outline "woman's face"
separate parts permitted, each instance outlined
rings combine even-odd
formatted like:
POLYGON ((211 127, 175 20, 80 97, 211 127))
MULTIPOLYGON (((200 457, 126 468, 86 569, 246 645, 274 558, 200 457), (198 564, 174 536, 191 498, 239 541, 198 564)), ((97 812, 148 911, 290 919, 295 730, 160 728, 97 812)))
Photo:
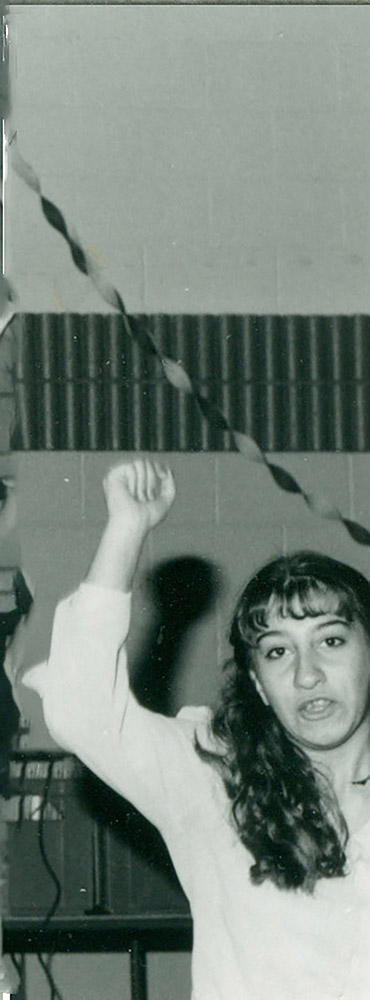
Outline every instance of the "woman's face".
POLYGON ((260 696, 271 707, 289 735, 305 749, 322 750, 337 747, 348 741, 361 725, 370 727, 370 642, 360 622, 349 623, 338 613, 329 611, 313 617, 296 618, 282 615, 272 602, 266 629, 259 635, 253 654, 253 668, 251 672, 260 696))

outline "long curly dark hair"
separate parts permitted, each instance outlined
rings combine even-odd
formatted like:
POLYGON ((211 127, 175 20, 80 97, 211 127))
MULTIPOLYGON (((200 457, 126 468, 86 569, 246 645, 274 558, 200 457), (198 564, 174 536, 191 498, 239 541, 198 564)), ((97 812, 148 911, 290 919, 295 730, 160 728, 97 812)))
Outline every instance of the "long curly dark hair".
POLYGON ((210 724, 214 749, 204 747, 196 738, 195 747, 201 758, 219 768, 232 806, 232 813, 241 841, 254 857, 250 872, 251 880, 258 885, 268 878, 280 888, 301 888, 311 893, 318 879, 344 876, 348 830, 334 793, 328 781, 312 764, 307 754, 292 741, 271 708, 265 705, 257 692, 250 670, 253 666, 253 649, 258 633, 266 629, 268 612, 272 600, 281 614, 297 618, 320 615, 333 610, 349 622, 360 621, 370 639, 370 583, 359 572, 329 557, 308 551, 299 551, 269 562, 250 580, 239 599, 232 622, 230 636, 234 656, 226 665, 227 678, 210 724))

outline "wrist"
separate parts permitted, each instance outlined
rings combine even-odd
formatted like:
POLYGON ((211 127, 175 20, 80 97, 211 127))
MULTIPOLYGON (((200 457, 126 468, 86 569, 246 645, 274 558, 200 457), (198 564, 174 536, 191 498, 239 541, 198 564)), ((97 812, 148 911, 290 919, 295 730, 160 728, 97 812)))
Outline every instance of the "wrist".
POLYGON ((106 526, 97 552, 87 576, 87 581, 107 588, 118 589, 126 593, 131 592, 134 576, 148 529, 144 529, 143 524, 136 524, 124 522, 120 519, 110 516, 106 526))
POLYGON ((117 548, 127 553, 127 547, 131 548, 141 547, 150 529, 149 523, 143 523, 142 519, 135 521, 131 519, 126 521, 117 515, 110 514, 104 532, 104 536, 108 542, 111 542, 117 548))

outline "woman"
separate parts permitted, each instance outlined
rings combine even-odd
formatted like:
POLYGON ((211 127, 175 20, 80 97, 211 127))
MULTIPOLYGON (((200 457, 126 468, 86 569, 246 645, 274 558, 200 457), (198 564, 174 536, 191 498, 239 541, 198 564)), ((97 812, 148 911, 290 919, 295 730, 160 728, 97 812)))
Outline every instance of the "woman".
POLYGON ((360 574, 328 558, 304 553, 268 565, 248 584, 236 608, 231 634, 234 655, 219 706, 213 714, 202 708, 183 710, 175 720, 142 709, 129 691, 123 643, 128 629, 130 596, 135 569, 146 535, 165 518, 176 496, 172 474, 156 463, 141 459, 112 469, 104 483, 109 517, 99 548, 84 585, 57 609, 48 667, 33 668, 25 680, 43 696, 45 719, 55 740, 78 756, 107 783, 129 800, 161 831, 192 909, 194 921, 193 1000, 368 1000, 370 988, 370 641, 370 586, 360 574))

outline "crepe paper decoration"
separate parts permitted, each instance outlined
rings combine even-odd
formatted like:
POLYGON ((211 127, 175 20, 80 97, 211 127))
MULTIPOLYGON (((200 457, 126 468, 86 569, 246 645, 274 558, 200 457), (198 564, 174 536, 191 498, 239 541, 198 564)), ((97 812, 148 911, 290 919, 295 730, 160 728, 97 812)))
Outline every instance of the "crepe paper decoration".
POLYGON ((8 5, 0 1, 0 27, 1 37, 0 44, 1 48, 0 59, 0 118, 4 120, 8 116, 10 107, 9 88, 9 38, 7 17, 8 11, 8 5))
POLYGON ((163 368, 167 379, 178 391, 193 394, 193 387, 190 379, 180 362, 174 361, 166 357, 161 358, 163 368))
MULTIPOLYGON (((0 119, 5 121, 8 116, 10 108, 9 65, 9 38, 7 18, 8 14, 8 5, 0 1, 0 114, 0 119)), ((12 296, 10 285, 4 275, 0 273, 0 339, 14 314, 14 312, 11 306, 12 296)), ((0 199, 1 212, 2 210, 2 204, 0 199)), ((3 163, 3 173, 5 168, 3 163)), ((4 235, 2 232, 2 239, 4 235)))
POLYGON ((0 342, 14 316, 14 311, 10 296, 11 294, 9 285, 4 278, 4 276, 0 276, 0 342))
POLYGON ((12 307, 12 290, 8 281, 4 275, 0 274, 0 337, 14 314, 14 311, 12 307))
POLYGON ((310 510, 324 518, 340 522, 354 541, 362 545, 370 546, 370 531, 355 521, 346 517, 325 498, 305 491, 291 474, 279 465, 270 461, 253 439, 232 427, 220 408, 199 392, 181 363, 162 354, 149 331, 137 330, 129 318, 122 298, 118 291, 111 285, 93 257, 83 248, 76 233, 67 223, 58 207, 44 197, 39 180, 33 169, 20 154, 17 145, 15 132, 9 143, 12 167, 25 184, 39 197, 42 211, 48 223, 62 235, 69 247, 73 262, 80 272, 90 279, 103 299, 121 314, 126 331, 142 350, 145 354, 151 355, 161 363, 164 375, 171 385, 178 391, 192 396, 204 418, 217 429, 229 433, 238 452, 249 461, 264 465, 279 488, 288 493, 300 495, 310 510))

